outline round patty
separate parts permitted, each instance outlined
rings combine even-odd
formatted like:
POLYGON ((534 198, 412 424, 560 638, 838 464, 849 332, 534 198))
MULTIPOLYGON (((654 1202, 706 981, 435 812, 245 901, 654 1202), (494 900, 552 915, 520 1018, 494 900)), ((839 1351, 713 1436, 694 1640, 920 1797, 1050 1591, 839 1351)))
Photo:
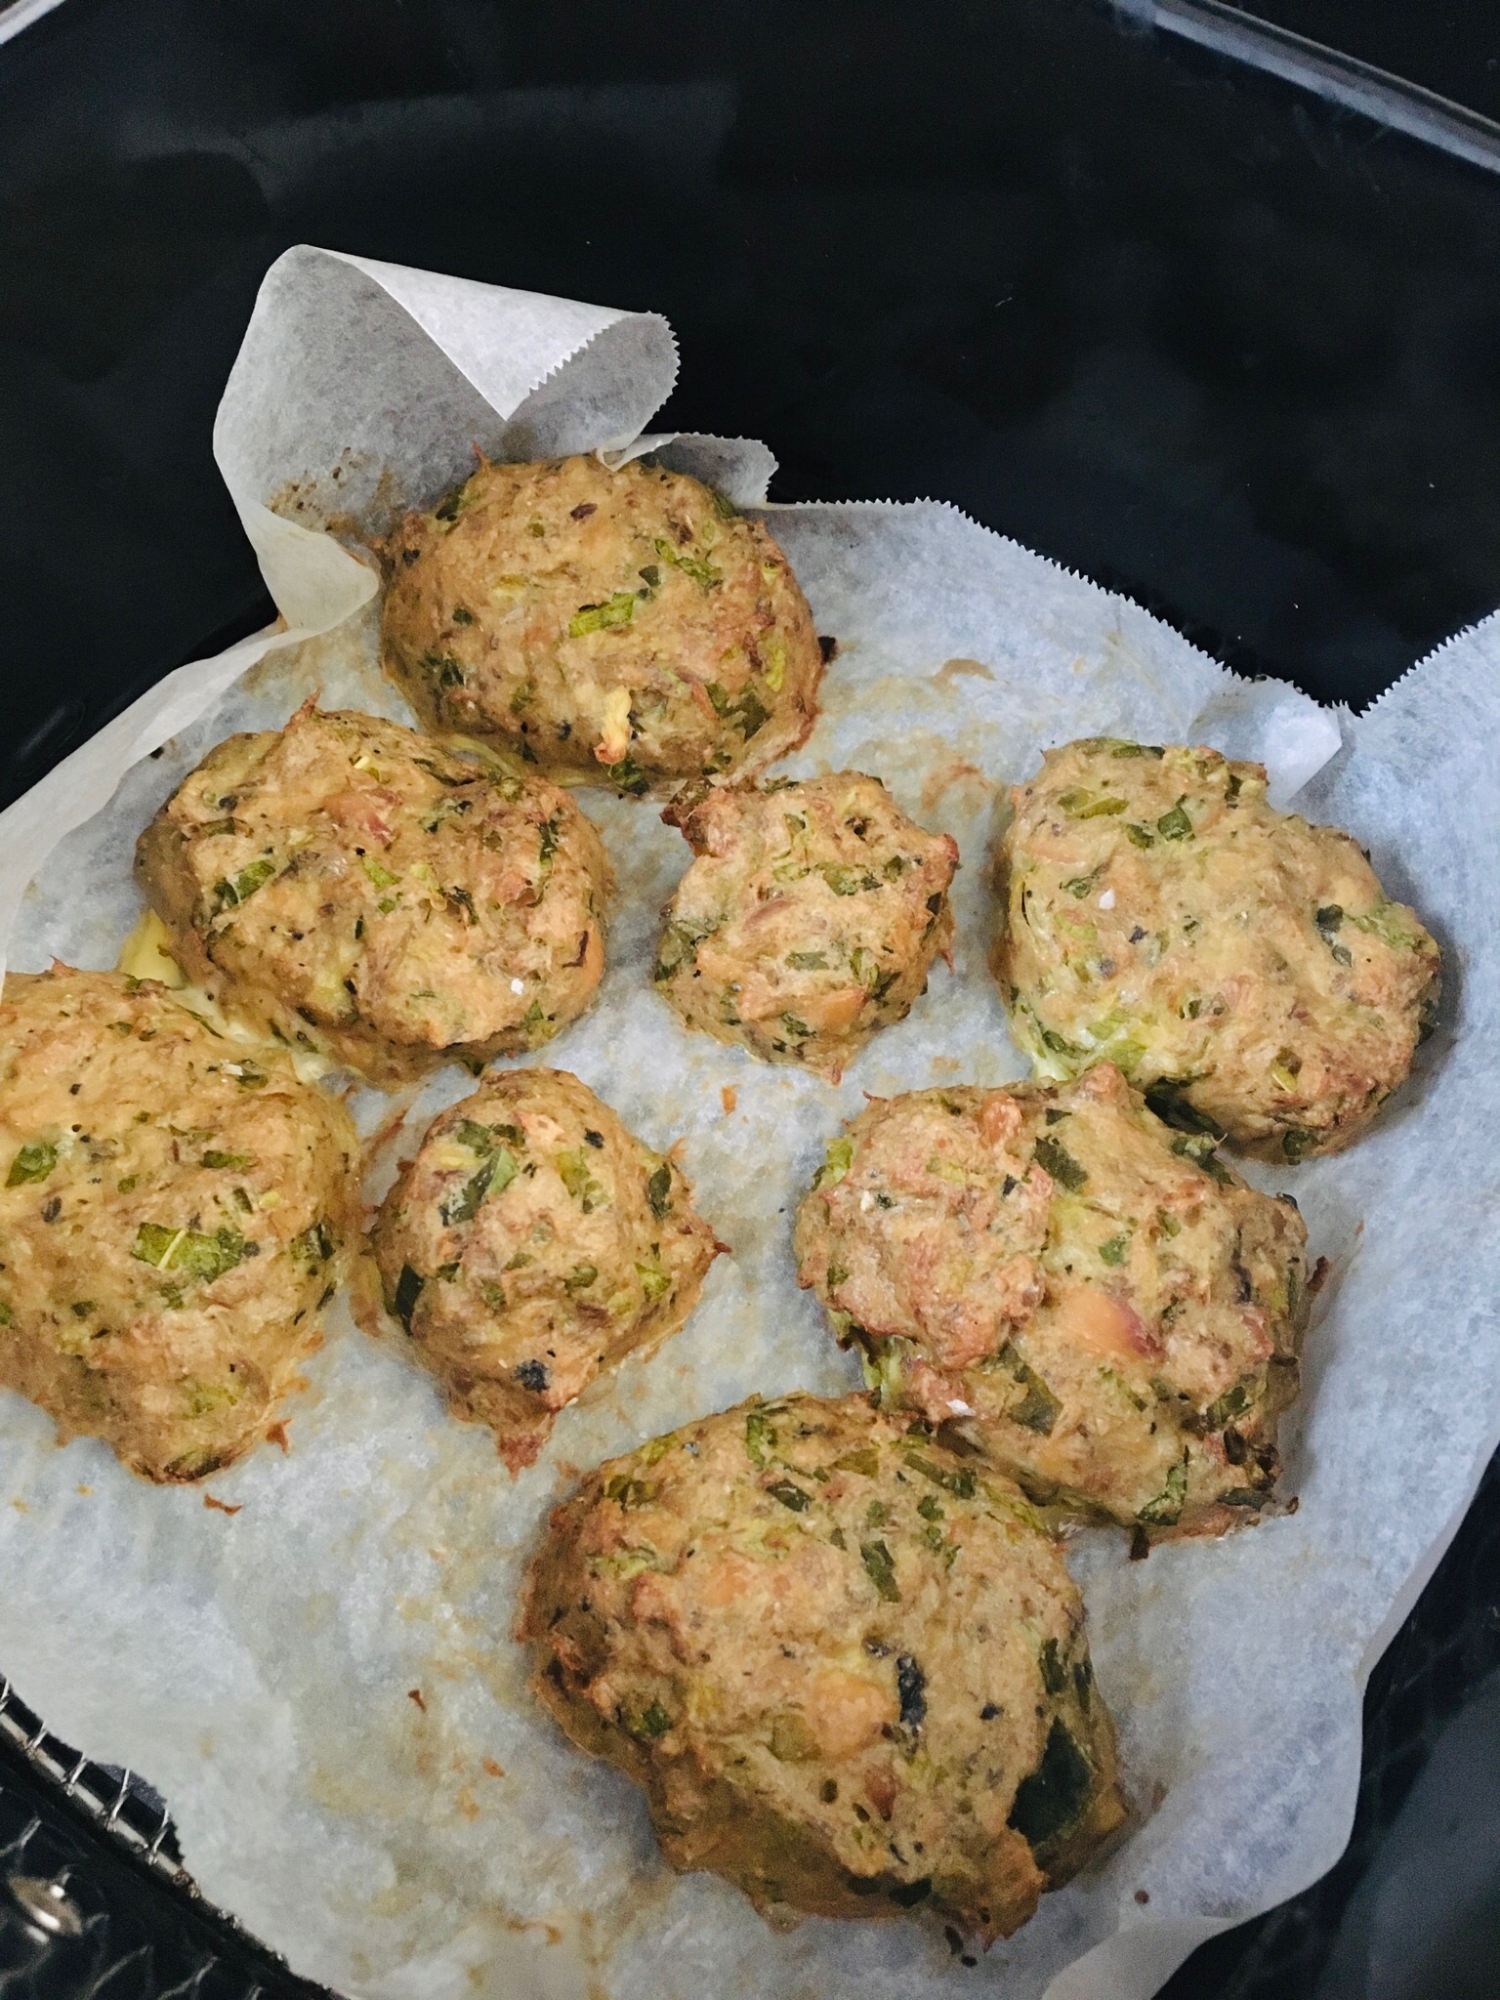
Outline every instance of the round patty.
POLYGON ((959 859, 951 837, 928 834, 900 811, 879 779, 845 771, 800 783, 779 780, 765 787, 716 787, 684 797, 663 816, 680 827, 696 856, 668 907, 654 975, 659 989, 688 1024, 771 1062, 799 1063, 835 1080, 878 1028, 903 1019, 924 989, 934 956, 949 949, 954 926, 946 895, 959 859))
POLYGON ((497 737, 543 768, 642 794, 660 783, 766 765, 805 740, 814 720, 822 656, 809 609, 787 562, 766 528, 687 475, 636 460, 613 472, 592 455, 528 464, 484 464, 429 515, 410 514, 388 543, 382 643, 387 671, 431 726, 497 737))
POLYGON ((1362 1131, 1405 1077, 1436 1010, 1440 969, 1439 950, 1412 910, 1389 899, 1353 838, 1268 805, 1265 769, 1205 749, 1145 747, 1112 739, 1086 739, 1046 753, 1039 776, 1012 790, 1014 815, 1001 846, 1005 921, 993 963, 1017 1039, 1046 1077, 1069 1078, 1101 1058, 1113 1061, 1181 1128, 1223 1135, 1245 1152, 1287 1162, 1341 1148, 1362 1131))
POLYGON ((1275 1420, 1296 1392, 1306 1306, 1305 1229, 1294 1203, 1249 1188, 1213 1154, 1211 1139, 1175 1133, 1154 1116, 1111 1065, 1101 1064, 1071 1086, 944 1087, 873 1102, 832 1146, 795 1225, 800 1282, 818 1292, 843 1342, 862 1346, 884 1399, 955 1428, 1042 1504, 1116 1521, 1152 1535, 1211 1532, 1257 1516, 1276 1477, 1275 1420))
POLYGON ((342 1105, 298 1081, 283 1057, 248 1053, 183 1009, 158 985, 55 965, 47 975, 8 974, 0 1009, 0 1378, 53 1415, 62 1441, 81 1434, 103 1437, 131 1469, 157 1481, 191 1481, 232 1462, 254 1446, 320 1338, 319 1312, 341 1277, 344 1246, 357 1229, 358 1141, 342 1105))
POLYGON ((708 1224, 693 1211, 689 1183, 671 1159, 650 1151, 576 1076, 549 1068, 499 1073, 434 1121, 382 1204, 371 1236, 388 1309, 406 1328, 418 1358, 442 1381, 456 1415, 490 1424, 512 1471, 535 1460, 556 1415, 603 1369, 654 1350, 688 1318, 719 1247, 708 1224))
POLYGON ((832 1402, 799 1395, 715 1414, 600 1467, 553 1516, 525 1595, 519 1636, 535 1645, 534 1690, 576 1744, 619 1765, 645 1787, 662 1849, 674 1867, 723 1873, 767 1912, 874 1918, 926 1906, 987 1940, 1012 1933, 1121 1821, 1112 1729, 1086 1653, 1083 1606, 1054 1544, 1015 1487, 873 1411, 864 1397, 832 1402))
POLYGON ((451 1057, 479 1068, 494 1055, 540 1047, 586 1008, 602 975, 610 866, 598 831, 567 794, 546 781, 520 777, 398 725, 356 712, 322 712, 309 702, 278 732, 239 735, 220 743, 163 807, 137 843, 136 877, 170 931, 174 951, 188 974, 289 1038, 326 1049, 376 1083, 392 1087, 451 1057))

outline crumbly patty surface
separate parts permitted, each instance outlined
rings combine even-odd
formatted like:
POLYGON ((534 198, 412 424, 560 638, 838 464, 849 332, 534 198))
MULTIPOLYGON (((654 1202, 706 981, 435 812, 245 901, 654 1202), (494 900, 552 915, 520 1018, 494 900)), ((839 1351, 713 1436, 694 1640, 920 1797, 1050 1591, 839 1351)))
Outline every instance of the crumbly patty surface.
POLYGON ((868 1919, 928 1906, 987 1939, 1008 1934, 1032 1914, 1041 1891, 1066 1879, 1122 1820, 1111 1725, 1088 1661, 1082 1604, 1055 1546, 1012 1484, 874 1412, 864 1397, 831 1402, 801 1395, 712 1415, 599 1468, 555 1514, 531 1573, 519 1631, 535 1648, 534 1691, 578 1745, 617 1764, 645 1787, 661 1845, 674 1867, 721 1872, 764 1909, 868 1919))
POLYGON ((342 1272, 344 1246, 357 1230, 358 1140, 340 1103, 298 1082, 284 1058, 250 1055, 184 1010, 158 986, 57 966, 45 975, 8 974, 0 1003, 0 1378, 53 1415, 61 1438, 101 1436, 131 1469, 157 1481, 190 1481, 231 1463, 257 1443, 308 1353, 320 1343, 319 1312, 342 1272))
POLYGON ((877 1029, 903 1019, 924 989, 933 958, 950 947, 954 924, 946 895, 959 859, 951 837, 927 833, 900 811, 879 779, 846 771, 800 783, 709 789, 669 808, 665 818, 680 826, 696 856, 668 907, 654 975, 659 989, 687 1023, 770 1061, 801 1064, 836 1079, 877 1029))
POLYGON ((1001 845, 1004 924, 994 962, 1016 1038, 1046 1077, 1067 1078, 1101 1058, 1114 1062, 1183 1128, 1222 1133, 1246 1152, 1288 1162, 1339 1149, 1360 1133, 1405 1077, 1437 1006, 1439 949, 1411 909, 1388 898, 1352 837, 1268 806, 1265 769, 1206 750, 1089 738, 1046 753, 1040 774, 1012 791, 1014 816, 1001 845))
POLYGON ((637 793, 711 773, 761 768, 803 741, 813 723, 823 659, 808 607, 784 556, 768 531, 693 478, 636 460, 613 472, 590 455, 536 463, 483 465, 429 515, 410 514, 388 543, 382 640, 386 669, 431 726, 502 738, 544 769, 637 793))
POLYGON ((323 712, 308 703, 280 731, 234 736, 217 746, 160 811, 138 843, 136 870, 185 970, 231 1005, 391 1087, 450 1057, 480 1065, 492 1056, 541 1046, 586 1008, 602 974, 610 868, 600 835, 568 794, 542 779, 524 778, 395 724, 356 712, 323 712))
POLYGON ((1305 1228, 1292 1202, 1250 1189, 1214 1155, 1210 1138, 1176 1133, 1155 1117, 1112 1066, 1103 1063, 1072 1085, 923 1090, 871 1104, 833 1145, 795 1225, 800 1282, 816 1290, 843 1341, 861 1345, 884 1399, 955 1428, 1042 1504, 1116 1521, 1151 1535, 1215 1531, 1258 1516, 1276 1476, 1275 1420, 1297 1390, 1300 1341, 1306 1315, 1305 1228))
POLYGON ((489 1424, 512 1471, 533 1461, 559 1412, 600 1372, 631 1354, 649 1354, 686 1321, 718 1248, 711 1227, 693 1210, 688 1182, 671 1159, 650 1151, 576 1076, 554 1069, 502 1072, 435 1120, 380 1208, 372 1238, 388 1310, 405 1326, 418 1358, 440 1378, 457 1415, 489 1424))

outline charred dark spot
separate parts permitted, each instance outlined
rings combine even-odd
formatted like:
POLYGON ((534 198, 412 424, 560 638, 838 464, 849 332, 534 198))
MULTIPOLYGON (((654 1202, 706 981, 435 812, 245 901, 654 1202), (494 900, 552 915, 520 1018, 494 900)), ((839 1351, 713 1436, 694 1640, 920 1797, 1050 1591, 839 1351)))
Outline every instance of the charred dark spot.
POLYGON ((1000 1706, 993 1702, 987 1702, 980 1711, 980 1720, 989 1721, 996 1719, 1001 1713, 1000 1706))
POLYGON ((582 520, 587 518, 597 511, 596 503, 584 502, 573 508, 570 513, 570 518, 574 520, 582 520))
POLYGON ((409 1265, 404 1265, 399 1277, 393 1301, 395 1313, 409 1334, 411 1330, 411 1319, 425 1280, 409 1265))
POLYGON ((829 635, 818 635, 818 644, 823 664, 830 664, 836 656, 838 651, 838 642, 836 638, 829 635))
POLYGON ((891 1884, 887 1892, 891 1901, 903 1908, 909 1908, 925 1900, 931 1893, 932 1885, 931 1878, 922 1878, 912 1882, 891 1884))
POLYGON ((605 1143, 602 1134, 592 1129, 587 1129, 584 1134, 585 1142, 590 1146, 597 1149, 602 1149, 605 1143))
POLYGON ((59 1217, 62 1211, 62 1202, 60 1197, 54 1196, 43 1205, 41 1212, 41 1219, 48 1224, 55 1222, 59 1217))
POLYGON ((519 1364, 515 1371, 515 1378, 520 1385, 527 1390, 536 1393, 544 1392, 548 1385, 548 1372, 544 1363, 536 1359, 529 1359, 519 1364))
POLYGON ((1229 1463, 1236 1466, 1244 1464, 1248 1455, 1246 1442, 1240 1433, 1231 1426, 1224 1430, 1222 1439, 1225 1456, 1229 1463))
POLYGON ((1093 1774, 1087 1761, 1062 1724, 1053 1722, 1039 1766, 1019 1784, 1008 1822, 1035 1849, 1042 1848, 1075 1823, 1083 1811, 1092 1788, 1093 1774))
POLYGON ((419 550, 412 548, 402 550, 402 560, 408 566, 414 564, 419 558, 419 550))
POLYGON ((902 1726, 914 1732, 920 1729, 926 1717, 925 1674, 913 1656, 908 1654, 900 1654, 897 1660, 897 1688, 899 1704, 899 1719, 902 1726))

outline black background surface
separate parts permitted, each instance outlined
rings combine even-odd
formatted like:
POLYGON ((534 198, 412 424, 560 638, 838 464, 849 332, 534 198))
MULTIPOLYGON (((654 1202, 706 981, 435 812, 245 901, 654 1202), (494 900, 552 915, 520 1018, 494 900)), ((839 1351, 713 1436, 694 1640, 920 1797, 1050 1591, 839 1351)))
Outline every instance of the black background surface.
MULTIPOLYGON (((764 1, 762 5, 409 0, 70 0, 0 54, 0 798, 13 796, 164 671, 262 625, 273 613, 210 457, 212 413, 263 272, 284 247, 303 240, 507 284, 666 313, 680 337, 683 375, 657 426, 760 435, 780 456, 776 497, 937 497, 1149 606, 1233 666, 1290 677, 1321 698, 1364 704, 1431 646, 1500 603, 1500 179, 1164 37, 1129 32, 1085 0, 764 1)), ((1319 1891, 1202 1951, 1169 1989, 1173 1997, 1309 1995, 1340 1911, 1443 1716, 1496 1660, 1493 1492, 1371 1687, 1369 1768, 1355 1848, 1319 1891)), ((1473 6, 1428 10, 1422 81, 1500 111, 1473 6)), ((1301 0, 1256 11, 1333 40, 1356 10, 1301 0)), ((1395 9, 1364 10, 1360 54, 1394 68, 1404 60, 1395 9)), ((0 1760, 0 1851, 25 1778, 0 1760)))

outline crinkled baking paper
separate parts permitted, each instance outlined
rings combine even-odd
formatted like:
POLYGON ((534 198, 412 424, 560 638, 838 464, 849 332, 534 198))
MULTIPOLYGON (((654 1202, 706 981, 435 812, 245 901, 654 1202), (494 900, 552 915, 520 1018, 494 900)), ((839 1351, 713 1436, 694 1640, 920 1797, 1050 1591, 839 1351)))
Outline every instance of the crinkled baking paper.
MULTIPOLYGON (((1357 1783, 1363 1679, 1449 1540, 1500 1432, 1500 1174, 1495 1165, 1500 793, 1492 782, 1500 631, 1481 626, 1413 671, 1362 718, 1327 713, 1286 685, 1240 683, 1152 617, 935 503, 777 507, 769 512, 825 631, 841 641, 816 733, 789 769, 869 769, 925 824, 959 839, 958 946, 906 1023, 879 1036, 836 1089, 686 1034, 648 984, 658 913, 687 856, 651 806, 586 793, 622 877, 600 1002, 539 1058, 579 1073, 654 1147, 679 1139, 702 1206, 729 1244, 687 1329, 654 1359, 599 1382, 560 1421, 541 1461, 513 1483, 483 1429, 458 1425, 398 1347, 355 1330, 342 1306, 288 1413, 289 1451, 260 1450, 204 1490, 148 1488, 91 1440, 60 1449, 42 1412, 0 1393, 0 1664, 55 1731, 95 1758, 138 1769, 167 1796, 196 1882, 305 1973, 368 2000, 794 2000, 904 2000, 947 1992, 1051 2000, 1144 2000, 1199 1940, 1294 1893, 1330 1866, 1347 1838, 1357 1783), (1032 772, 1043 746, 1094 732, 1208 743, 1269 762, 1278 800, 1353 829, 1393 891, 1416 901, 1447 951, 1445 1012, 1411 1085, 1351 1154, 1286 1173, 1332 1272, 1309 1342, 1306 1391, 1287 1429, 1287 1481, 1301 1508, 1219 1543, 1167 1546, 1132 1564, 1119 1534, 1081 1534, 1069 1554, 1088 1601, 1098 1678, 1117 1718, 1135 1830, 1115 1853, 971 1966, 929 1921, 808 1923, 778 1934, 721 1880, 664 1868, 634 1787, 574 1750, 530 1701, 511 1632, 518 1580, 548 1508, 581 1467, 753 1391, 839 1390, 855 1378, 793 1274, 789 1218, 826 1141, 869 1092, 1023 1074, 984 964, 991 915, 984 868, 1000 787, 1032 772)), ((463 476, 472 454, 631 453, 673 383, 676 350, 666 322, 298 248, 268 274, 219 413, 215 449, 286 628, 176 672, 67 760, 0 821, 0 929, 12 966, 111 966, 140 911, 129 865, 138 830, 207 749, 232 729, 278 727, 305 696, 404 715, 373 663, 375 575, 350 547, 463 476)), ((676 437, 652 444, 751 507, 764 502, 771 455, 750 442, 676 437)), ((455 1070, 428 1082, 370 1168, 376 1194, 425 1118, 470 1086, 455 1070)), ((354 1105, 369 1134, 391 1109, 368 1091, 354 1105)))

